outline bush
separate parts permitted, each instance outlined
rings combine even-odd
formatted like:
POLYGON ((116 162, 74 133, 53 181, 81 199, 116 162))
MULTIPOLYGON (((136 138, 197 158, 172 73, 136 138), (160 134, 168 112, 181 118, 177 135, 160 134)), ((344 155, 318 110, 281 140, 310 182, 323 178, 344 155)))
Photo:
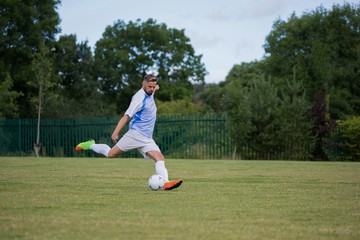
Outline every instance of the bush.
POLYGON ((345 120, 339 122, 340 127, 340 131, 342 138, 342 159, 349 161, 360 161, 360 116, 356 116, 358 117, 352 117, 345 120))
POLYGON ((202 114, 206 113, 206 109, 202 108, 202 107, 191 102, 191 100, 181 99, 183 100, 167 101, 161 101, 157 100, 156 102, 157 106, 157 111, 158 115, 173 115, 178 114, 182 115, 195 114, 202 114))

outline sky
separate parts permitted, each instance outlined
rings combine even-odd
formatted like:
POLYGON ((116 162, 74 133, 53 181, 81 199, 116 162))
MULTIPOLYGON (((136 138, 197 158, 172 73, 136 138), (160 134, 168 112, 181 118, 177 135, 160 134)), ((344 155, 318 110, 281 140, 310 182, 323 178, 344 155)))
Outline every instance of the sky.
MULTIPOLYGON (((139 20, 145 21, 152 17, 159 24, 165 23, 168 28, 184 29, 185 33, 194 49, 196 55, 202 55, 202 61, 205 65, 207 72, 205 83, 218 83, 225 80, 226 76, 234 65, 263 59, 264 53, 264 45, 266 36, 271 32, 273 24, 279 18, 286 21, 293 12, 299 17, 305 12, 313 11, 320 6, 331 9, 334 4, 343 4, 344 0, 180 0, 100 0, 62 0, 57 10, 61 21, 61 35, 76 34, 78 42, 85 41, 94 49, 95 43, 101 39, 106 27, 111 26, 118 20, 126 22, 139 20)), ((359 4, 359 1, 346 1, 350 3, 359 4)))

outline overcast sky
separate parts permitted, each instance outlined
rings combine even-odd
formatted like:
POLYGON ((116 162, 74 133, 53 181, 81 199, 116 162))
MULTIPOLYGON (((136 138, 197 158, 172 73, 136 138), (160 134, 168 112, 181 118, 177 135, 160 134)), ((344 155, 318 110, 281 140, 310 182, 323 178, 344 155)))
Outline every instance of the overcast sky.
MULTIPOLYGON (((156 20, 158 24, 165 23, 168 28, 185 29, 185 35, 189 37, 197 55, 202 54, 202 59, 208 72, 205 78, 206 83, 217 83, 224 80, 233 65, 262 59, 264 53, 263 46, 265 42, 265 37, 270 33, 274 21, 279 18, 286 20, 294 11, 298 17, 304 12, 312 11, 321 5, 330 10, 334 4, 344 4, 342 0, 176 0, 86 0, 61 0, 61 5, 57 8, 61 19, 61 35, 68 34, 76 34, 78 42, 87 40, 90 46, 94 47, 96 42, 101 38, 105 28, 120 19, 126 23, 140 19, 144 21, 150 18, 156 20)), ((359 0, 346 2, 359 4, 359 0)))

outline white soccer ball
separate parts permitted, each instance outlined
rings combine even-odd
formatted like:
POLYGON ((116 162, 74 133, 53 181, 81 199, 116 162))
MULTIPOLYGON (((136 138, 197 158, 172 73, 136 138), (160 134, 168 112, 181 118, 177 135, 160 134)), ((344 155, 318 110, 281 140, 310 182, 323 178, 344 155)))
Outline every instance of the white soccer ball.
POLYGON ((165 179, 163 178, 159 175, 153 175, 149 178, 148 182, 148 186, 151 187, 149 188, 155 191, 162 189, 165 183, 165 179))

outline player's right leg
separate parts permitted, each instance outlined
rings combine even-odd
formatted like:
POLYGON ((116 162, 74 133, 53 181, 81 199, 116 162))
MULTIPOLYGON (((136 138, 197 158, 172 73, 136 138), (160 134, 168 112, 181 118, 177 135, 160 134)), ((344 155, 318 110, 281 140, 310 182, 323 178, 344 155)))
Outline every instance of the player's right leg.
POLYGON ((112 158, 116 157, 125 152, 123 151, 116 145, 114 146, 109 150, 108 155, 107 157, 112 158))

